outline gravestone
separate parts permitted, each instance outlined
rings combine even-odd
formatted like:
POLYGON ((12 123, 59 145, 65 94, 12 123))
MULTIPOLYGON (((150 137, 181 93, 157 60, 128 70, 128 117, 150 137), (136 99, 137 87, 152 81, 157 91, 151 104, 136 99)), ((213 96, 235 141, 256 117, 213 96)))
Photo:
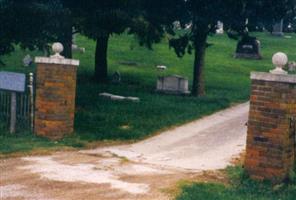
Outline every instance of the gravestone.
POLYGON ((160 77, 158 78, 157 83, 157 87, 156 91, 159 92, 163 93, 176 94, 190 94, 190 92, 188 89, 188 79, 185 78, 177 75, 171 75, 173 76, 160 77))
POLYGON ((246 37, 244 38, 238 42, 237 49, 236 48, 235 58, 239 58, 254 59, 262 59, 261 52, 260 54, 261 45, 259 40, 258 40, 254 37, 246 37))
POLYGON ((0 89, 3 90, 10 91, 11 93, 10 115, 10 133, 14 133, 15 132, 16 124, 16 109, 17 105, 16 98, 16 92, 24 92, 25 90, 26 77, 25 74, 9 72, 0 72, 0 89))
POLYGON ((113 84, 119 84, 121 81, 121 75, 117 70, 116 72, 112 74, 112 79, 111 80, 113 84))
POLYGON ((216 33, 219 34, 224 34, 224 26, 223 22, 219 21, 217 23, 217 28, 216 33))
POLYGON ((288 66, 288 70, 292 72, 295 72, 296 70, 296 62, 294 61, 290 62, 289 62, 288 66))
POLYGON ((277 36, 282 36, 284 35, 283 30, 283 20, 281 20, 279 21, 273 25, 273 28, 272 35, 277 36))
POLYGON ((105 93, 101 93, 98 95, 107 99, 109 99, 115 101, 127 101, 136 102, 140 102, 140 98, 138 97, 134 97, 128 96, 128 97, 117 95, 112 94, 104 92, 105 93))
POLYGON ((138 63, 134 61, 120 61, 119 63, 120 65, 133 66, 138 66, 138 63))
MULTIPOLYGON (((79 47, 76 43, 76 39, 77 33, 74 33, 72 36, 72 51, 74 52, 85 53, 85 51, 86 51, 84 47, 79 47)), ((77 31, 73 28, 72 32, 73 32, 77 31)))
POLYGON ((76 44, 72 44, 72 49, 74 52, 85 53, 86 50, 84 49, 86 48, 80 47, 77 45, 76 44))
POLYGON ((33 60, 29 54, 27 54, 23 59, 23 65, 24 67, 28 67, 32 65, 33 61, 33 60))

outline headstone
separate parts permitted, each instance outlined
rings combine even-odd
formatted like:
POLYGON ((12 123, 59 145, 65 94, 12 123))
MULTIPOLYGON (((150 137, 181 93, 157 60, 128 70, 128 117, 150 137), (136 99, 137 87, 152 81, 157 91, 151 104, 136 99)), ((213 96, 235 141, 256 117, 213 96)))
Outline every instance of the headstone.
POLYGON ((180 21, 175 21, 173 24, 174 29, 180 30, 182 28, 181 25, 180 21))
POLYGON ((277 36, 282 36, 284 35, 283 30, 283 19, 279 21, 273 25, 273 28, 272 35, 277 36))
POLYGON ((171 75, 173 76, 160 77, 158 78, 157 83, 157 87, 156 91, 158 92, 176 94, 190 94, 190 92, 188 89, 188 79, 185 78, 177 75, 171 75))
POLYGON ((72 51, 81 53, 85 53, 85 48, 82 48, 75 44, 72 44, 72 51))
POLYGON ((112 99, 110 100, 120 101, 125 100, 125 97, 117 95, 113 95, 109 97, 112 99))
POLYGON ((117 70, 114 74, 113 72, 112 79, 112 83, 115 84, 119 84, 121 81, 121 75, 117 70))
POLYGON ((99 96, 106 98, 111 98, 112 94, 108 93, 107 93, 103 92, 105 93, 100 93, 99 96))
POLYGON ((235 55, 235 58, 239 58, 256 59, 261 59, 262 57, 260 52, 261 46, 260 41, 258 40, 254 37, 246 37, 248 38, 244 38, 240 41, 238 43, 235 55))
POLYGON ((288 66, 288 70, 292 72, 295 72, 296 70, 296 62, 294 61, 290 62, 289 62, 288 66))
POLYGON ((217 28, 216 33, 219 34, 224 34, 224 26, 223 22, 219 21, 217 23, 217 28))
POLYGON ((295 32, 294 31, 294 28, 292 24, 293 23, 289 23, 286 27, 286 30, 284 31, 291 33, 295 32))
POLYGON ((85 53, 85 48, 81 47, 79 47, 76 43, 76 39, 77 33, 74 32, 76 31, 73 27, 72 29, 72 33, 73 31, 74 33, 72 36, 72 51, 81 53, 85 53))
POLYGON ((119 64, 129 66, 138 66, 138 63, 134 61, 120 61, 119 64))
POLYGON ((24 67, 28 67, 32 65, 33 61, 33 60, 29 54, 27 54, 23 59, 23 65, 24 67))
POLYGON ((125 101, 123 100, 134 102, 140 102, 140 98, 136 97, 129 97, 131 96, 127 97, 121 96, 108 93, 107 93, 103 92, 105 93, 100 93, 99 96, 101 96, 101 97, 115 101, 125 101))
POLYGON ((134 102, 139 102, 140 100, 140 98, 136 97, 127 97, 124 99, 134 102))
POLYGON ((155 67, 160 71, 163 71, 167 69, 167 67, 163 65, 159 65, 155 67))

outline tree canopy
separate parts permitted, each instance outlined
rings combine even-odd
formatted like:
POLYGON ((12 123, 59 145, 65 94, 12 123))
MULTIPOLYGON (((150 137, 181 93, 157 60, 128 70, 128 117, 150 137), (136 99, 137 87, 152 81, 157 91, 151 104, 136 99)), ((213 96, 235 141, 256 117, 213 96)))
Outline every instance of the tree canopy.
POLYGON ((182 56, 187 52, 191 53, 194 50, 193 85, 192 91, 193 95, 204 95, 205 91, 203 70, 205 63, 205 53, 208 46, 207 41, 208 36, 214 34, 217 28, 217 21, 223 21, 225 28, 227 32, 234 32, 239 36, 248 36, 248 32, 246 28, 249 26, 262 24, 266 27, 271 27, 276 21, 285 17, 291 10, 295 8, 295 0, 218 0, 210 2, 206 0, 185 0, 187 1, 180 0, 179 5, 185 4, 185 10, 182 11, 186 14, 179 15, 180 22, 182 23, 184 28, 186 24, 191 26, 188 26, 175 38, 171 39, 170 44, 175 50, 178 56, 182 56), (247 19, 250 23, 245 23, 247 19))
POLYGON ((54 0, 50 1, 38 0, 19 1, 15 0, 0 0, 0 56, 13 51, 15 45, 19 45, 24 48, 35 49, 42 49, 48 42, 60 41, 65 45, 65 57, 71 57, 72 37, 72 31, 73 27, 82 34, 96 41, 95 64, 95 77, 97 81, 103 82, 107 81, 108 68, 107 57, 109 37, 113 34, 120 34, 126 31, 137 36, 141 44, 151 48, 153 43, 159 42, 166 33, 170 35, 170 46, 174 48, 177 55, 181 57, 186 53, 194 53, 193 82, 192 94, 197 95, 205 95, 203 71, 205 53, 208 46, 207 41, 208 36, 214 34, 217 28, 217 20, 223 21, 226 31, 242 36, 248 36, 247 26, 264 26, 269 30, 276 21, 284 18, 291 21, 295 21, 295 0, 217 0, 209 2, 208 0, 110 0, 101 1, 91 0, 86 2, 81 0, 74 1, 70 0, 54 0), (175 23, 177 22, 180 30, 176 30, 175 23), (248 24, 245 23, 248 18, 248 24))
POLYGON ((67 16, 62 4, 57 0, 50 1, 40 0, 30 0, 26 1, 10 0, 0 0, 0 22, 1 20, 0 29, 0 56, 12 52, 15 45, 19 45, 25 49, 27 48, 31 50, 38 49, 42 50, 49 43, 59 40, 63 36, 65 28, 69 21, 66 17, 67 16))

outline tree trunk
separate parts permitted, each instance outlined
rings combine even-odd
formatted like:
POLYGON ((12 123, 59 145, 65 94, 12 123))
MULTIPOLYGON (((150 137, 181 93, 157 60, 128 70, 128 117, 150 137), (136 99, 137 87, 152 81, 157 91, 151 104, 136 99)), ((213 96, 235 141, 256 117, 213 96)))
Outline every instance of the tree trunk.
POLYGON ((66 58, 72 59, 72 25, 71 23, 67 23, 67 25, 65 25, 65 31, 60 34, 58 38, 58 42, 62 43, 64 47, 64 49, 62 53, 61 54, 66 58))
POLYGON ((205 94, 205 90, 204 79, 203 70, 205 62, 206 44, 207 38, 207 34, 205 33, 206 34, 196 36, 195 42, 194 43, 195 47, 194 62, 193 81, 192 94, 194 96, 204 96, 205 94))
POLYGON ((95 80, 102 83, 107 82, 108 77, 108 73, 107 69, 108 69, 107 59, 108 43, 109 39, 109 35, 105 35, 107 36, 102 36, 97 38, 96 46, 95 59, 95 80))
POLYGON ((63 50, 62 55, 66 58, 72 59, 72 33, 71 36, 67 36, 67 39, 63 42, 62 43, 64 47, 64 52, 63 50), (70 39, 71 37, 71 41, 70 39))

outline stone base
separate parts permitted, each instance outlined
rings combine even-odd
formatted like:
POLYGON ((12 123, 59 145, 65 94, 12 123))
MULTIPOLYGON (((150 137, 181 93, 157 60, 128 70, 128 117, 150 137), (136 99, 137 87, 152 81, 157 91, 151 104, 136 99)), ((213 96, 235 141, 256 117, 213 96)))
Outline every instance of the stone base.
POLYGON ((156 90, 157 93, 160 93, 174 95, 189 95, 192 93, 189 91, 179 91, 165 90, 156 90))
POLYGON ((282 32, 272 32, 273 37, 274 36, 283 37, 284 35, 284 33, 282 32))
POLYGON ((262 59, 262 56, 257 54, 247 54, 239 53, 235 53, 234 58, 238 58, 249 59, 253 59, 258 60, 262 59))

